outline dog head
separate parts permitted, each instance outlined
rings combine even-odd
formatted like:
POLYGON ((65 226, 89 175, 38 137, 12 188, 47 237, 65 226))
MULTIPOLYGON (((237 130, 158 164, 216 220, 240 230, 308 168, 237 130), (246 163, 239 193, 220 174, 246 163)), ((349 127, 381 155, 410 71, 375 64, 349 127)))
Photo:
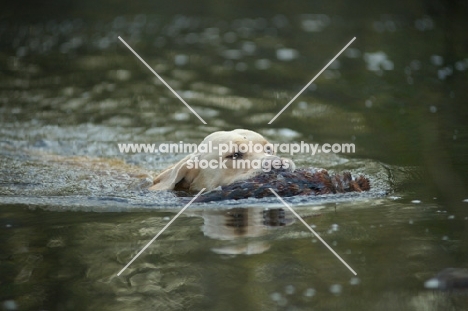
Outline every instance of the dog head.
POLYGON ((247 179, 270 169, 279 168, 295 170, 294 163, 288 159, 283 159, 275 156, 273 146, 261 135, 253 131, 242 129, 237 129, 232 131, 218 131, 207 136, 198 146, 197 151, 187 156, 165 170, 154 179, 153 185, 149 190, 181 190, 196 191, 204 188, 211 190, 238 181, 247 179))

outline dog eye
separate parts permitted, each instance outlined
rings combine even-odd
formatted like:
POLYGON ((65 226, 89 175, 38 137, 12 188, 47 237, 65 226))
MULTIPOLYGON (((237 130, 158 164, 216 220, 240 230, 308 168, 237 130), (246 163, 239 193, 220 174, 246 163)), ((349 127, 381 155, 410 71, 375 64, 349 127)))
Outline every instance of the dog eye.
POLYGON ((274 154, 273 153, 273 151, 271 147, 270 146, 266 146, 265 149, 266 153, 270 155, 274 154))
POLYGON ((237 152, 231 155, 226 156, 226 158, 231 158, 229 159, 235 160, 243 157, 242 156, 243 154, 241 152, 237 152))

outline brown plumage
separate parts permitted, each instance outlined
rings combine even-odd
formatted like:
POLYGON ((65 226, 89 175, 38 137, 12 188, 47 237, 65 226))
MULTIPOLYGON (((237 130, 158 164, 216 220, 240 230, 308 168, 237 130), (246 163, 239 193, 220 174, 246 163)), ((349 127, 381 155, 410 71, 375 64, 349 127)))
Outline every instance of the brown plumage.
POLYGON ((370 190, 370 183, 368 179, 361 175, 354 179, 349 172, 330 175, 326 170, 320 169, 309 168, 307 169, 297 169, 293 172, 281 169, 268 172, 262 173, 254 177, 243 181, 239 181, 229 185, 221 187, 221 190, 214 190, 199 197, 196 201, 200 202, 217 201, 231 199, 236 200, 251 197, 259 198, 273 196, 273 193, 268 189, 271 188, 281 196, 286 197, 301 195, 316 195, 366 191, 370 190))

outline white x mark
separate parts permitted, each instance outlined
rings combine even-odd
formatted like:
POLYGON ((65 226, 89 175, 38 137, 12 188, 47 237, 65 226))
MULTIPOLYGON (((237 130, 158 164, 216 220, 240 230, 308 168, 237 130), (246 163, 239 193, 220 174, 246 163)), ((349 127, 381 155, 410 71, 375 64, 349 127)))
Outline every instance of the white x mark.
POLYGON ((204 187, 196 196, 192 198, 192 199, 175 217, 165 225, 155 237, 143 247, 139 253, 134 257, 130 260, 130 262, 116 275, 118 276, 128 268, 149 246, 151 244, 172 224, 194 201, 194 200, 198 198, 205 189, 204 187))
POLYGON ((355 275, 357 275, 357 273, 339 256, 322 238, 304 221, 287 203, 271 188, 268 189, 288 208, 305 226, 323 243, 340 261, 355 275))
POLYGON ((267 123, 269 124, 273 124, 271 123, 290 106, 294 100, 302 94, 318 77, 324 71, 338 58, 338 56, 357 38, 355 37, 333 58, 333 59, 329 61, 323 69, 302 89, 296 96, 292 98, 286 106, 274 117, 267 123))
POLYGON ((176 92, 172 89, 170 85, 165 82, 154 70, 154 69, 145 62, 128 44, 119 36, 119 40, 121 40, 123 44, 127 46, 127 47, 153 74, 171 91, 177 98, 181 100, 184 105, 194 114, 200 119, 203 124, 207 124, 197 113, 191 106, 187 104, 183 98, 176 92))

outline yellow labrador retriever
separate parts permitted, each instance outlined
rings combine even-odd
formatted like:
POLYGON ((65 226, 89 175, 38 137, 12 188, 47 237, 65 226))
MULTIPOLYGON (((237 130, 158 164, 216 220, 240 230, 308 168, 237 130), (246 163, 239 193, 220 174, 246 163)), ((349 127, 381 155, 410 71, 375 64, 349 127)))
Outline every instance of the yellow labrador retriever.
POLYGON ((239 181, 248 179, 264 171, 266 165, 273 165, 277 168, 288 169, 294 172, 295 166, 291 160, 280 158, 274 155, 274 148, 263 136, 253 131, 242 129, 238 129, 230 131, 218 131, 207 136, 200 144, 197 151, 187 156, 175 164, 167 168, 155 178, 149 190, 175 190, 198 191, 205 187, 207 191, 239 181))

